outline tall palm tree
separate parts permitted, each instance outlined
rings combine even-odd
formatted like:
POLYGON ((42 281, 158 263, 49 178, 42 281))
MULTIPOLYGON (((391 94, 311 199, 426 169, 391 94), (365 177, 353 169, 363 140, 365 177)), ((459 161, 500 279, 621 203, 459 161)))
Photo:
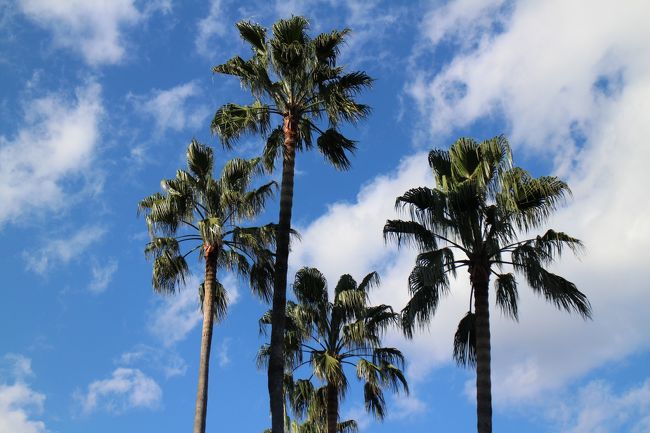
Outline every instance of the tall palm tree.
POLYGON ((559 308, 580 314, 584 318, 591 318, 591 307, 586 297, 573 283, 545 269, 567 248, 576 254, 582 247, 581 242, 565 233, 549 230, 542 235, 518 240, 520 236, 544 224, 560 202, 570 191, 567 184, 555 177, 534 178, 522 168, 512 166, 511 150, 506 139, 500 136, 479 143, 469 138, 460 138, 448 150, 432 150, 429 155, 429 163, 435 176, 436 188, 419 187, 411 189, 396 199, 396 207, 409 209, 410 220, 388 220, 384 228, 384 238, 414 245, 420 250, 408 281, 411 298, 402 312, 403 330, 411 338, 415 325, 425 325, 434 315, 440 299, 449 289, 449 274, 455 276, 457 269, 466 267, 469 273, 475 312, 470 311, 460 323, 455 339, 454 356, 459 364, 476 365, 477 409, 478 433, 489 433, 492 429, 489 303, 489 281, 493 274, 496 304, 509 317, 518 320, 518 294, 515 274, 521 275, 534 291, 559 308), (505 272, 502 268, 510 268, 514 272, 505 272))
POLYGON ((253 218, 262 211, 266 199, 273 194, 274 182, 267 183, 255 189, 249 189, 253 180, 262 168, 260 159, 245 160, 233 159, 226 163, 218 179, 213 179, 214 156, 211 148, 192 140, 187 151, 188 170, 178 170, 175 178, 161 181, 163 193, 156 193, 139 202, 139 212, 145 215, 151 238, 145 249, 145 255, 154 262, 152 284, 155 291, 164 294, 173 293, 183 285, 189 270, 185 257, 196 251, 205 264, 204 278, 199 290, 202 303, 203 317, 198 386, 193 433, 205 433, 209 361, 214 320, 220 320, 225 314, 227 307, 226 290, 217 278, 218 269, 223 269, 249 277, 252 290, 262 298, 270 299, 272 267, 272 254, 267 248, 274 240, 275 230, 273 225, 258 227, 242 227, 238 225, 241 221, 253 218), (186 249, 180 245, 189 245, 186 249))
MULTIPOLYGON (((368 290, 379 284, 378 274, 374 272, 366 275, 359 285, 350 275, 342 275, 334 291, 334 299, 330 302, 325 277, 316 268, 303 268, 297 272, 293 287, 298 303, 289 302, 287 309, 287 325, 285 337, 287 366, 290 370, 288 396, 293 410, 301 417, 307 416, 307 423, 302 427, 307 429, 325 425, 327 433, 334 433, 341 429, 355 428, 353 423, 339 423, 339 405, 349 386, 345 370, 346 365, 354 367, 358 378, 364 382, 364 397, 366 410, 379 419, 383 419, 386 410, 383 389, 386 387, 396 392, 403 388, 408 393, 408 386, 402 371, 404 359, 398 348, 382 347, 381 337, 386 328, 399 323, 399 315, 388 305, 369 306, 368 290), (319 391, 315 389, 310 379, 293 381, 291 376, 296 370, 305 365, 310 365, 313 374, 324 385, 319 391)), ((269 312, 260 319, 261 326, 269 326, 273 315, 269 312)), ((267 344, 260 350, 260 358, 265 359, 269 354, 269 348, 267 344)))
POLYGON ((271 352, 268 371, 268 382, 273 433, 284 433, 283 419, 283 343, 289 246, 294 184, 294 172, 296 152, 311 149, 314 144, 327 160, 338 169, 347 169, 351 165, 347 155, 355 150, 355 142, 345 137, 338 129, 341 121, 354 122, 367 116, 370 110, 368 106, 355 102, 355 95, 372 84, 372 79, 363 72, 344 73, 343 67, 337 65, 339 50, 350 29, 320 34, 314 38, 308 37, 308 20, 298 15, 276 22, 272 27, 272 37, 267 40, 267 30, 261 26, 244 20, 236 24, 243 40, 250 44, 253 56, 247 60, 237 56, 213 68, 213 72, 232 75, 239 79, 242 86, 250 91, 254 99, 248 106, 230 103, 218 108, 212 122, 212 129, 221 139, 224 146, 230 148, 243 133, 260 134, 266 138, 263 154, 267 167, 272 168, 277 158, 282 155, 282 172, 279 220, 277 235, 271 340, 271 352), (273 117, 278 118, 278 126, 272 127, 273 117), (322 126, 323 120, 327 120, 327 126, 322 126))

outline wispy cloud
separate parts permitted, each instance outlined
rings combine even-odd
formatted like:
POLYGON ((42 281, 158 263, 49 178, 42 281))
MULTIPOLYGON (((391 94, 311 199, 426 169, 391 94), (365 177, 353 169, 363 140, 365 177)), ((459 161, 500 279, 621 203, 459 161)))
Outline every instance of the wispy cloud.
POLYGON ((218 345, 217 350, 215 354, 217 358, 220 367, 224 367, 230 364, 231 360, 229 351, 232 339, 227 337, 222 340, 221 344, 218 345))
POLYGON ((202 127, 206 118, 210 113, 208 106, 198 102, 199 98, 203 93, 197 81, 192 81, 164 90, 155 89, 147 95, 129 95, 128 98, 134 103, 136 110, 154 119, 156 123, 155 128, 156 134, 163 134, 166 130, 181 131, 185 129, 198 129, 202 127))
POLYGON ((24 251, 23 256, 27 264, 28 269, 40 274, 43 274, 56 264, 66 264, 78 257, 82 256, 90 246, 100 240, 106 234, 106 229, 101 226, 87 226, 80 229, 68 238, 50 239, 44 247, 35 251, 24 251))
POLYGON ((14 137, 0 136, 0 200, 3 204, 0 208, 0 228, 4 223, 14 221, 27 214, 33 216, 43 211, 55 211, 63 209, 70 200, 70 194, 76 191, 66 186, 65 181, 80 177, 90 168, 97 151, 97 147, 100 137, 99 124, 104 112, 100 95, 101 87, 95 83, 77 88, 74 101, 59 94, 51 94, 25 102, 23 109, 24 113, 23 121, 14 137))
MULTIPOLYGON (((198 53, 207 58, 212 58, 216 52, 215 47, 219 47, 219 43, 214 40, 214 36, 224 36, 226 32, 226 20, 224 14, 222 0, 210 0, 208 15, 197 23, 198 30, 195 41, 195 46, 198 53)), ((232 23, 227 23, 229 26, 232 23)))
POLYGON ((77 391, 74 395, 75 400, 80 404, 82 413, 89 414, 98 410, 119 414, 130 409, 141 408, 154 409, 160 405, 162 398, 162 390, 155 380, 144 374, 140 369, 124 368, 117 368, 108 379, 94 381, 88 385, 86 392, 77 391))
POLYGON ((555 419, 556 427, 564 433, 597 433, 620 432, 641 433, 650 431, 650 378, 642 383, 617 392, 609 383, 602 381, 593 381, 578 390, 576 398, 572 399, 570 404, 562 403, 556 406, 550 404, 551 408, 549 415, 551 419, 555 419))
POLYGON ((14 353, 7 353, 2 359, 0 371, 0 376, 9 376, 21 381, 34 375, 31 365, 31 359, 23 355, 14 353))
POLYGON ((108 258, 100 264, 96 259, 92 264, 91 269, 92 279, 88 288, 90 292, 97 294, 104 292, 110 283, 115 273, 118 269, 118 261, 112 258, 108 258))
POLYGON ((137 344, 132 350, 123 353, 119 358, 115 360, 115 365, 126 366, 130 366, 145 365, 149 367, 162 372, 166 378, 178 376, 183 376, 187 370, 187 365, 184 359, 173 350, 141 344, 137 344))
POLYGON ((170 12, 171 4, 169 0, 160 0, 149 2, 143 10, 138 9, 136 0, 115 0, 104 2, 95 2, 83 0, 70 0, 66 1, 48 0, 19 0, 18 4, 21 10, 29 19, 52 32, 53 36, 53 42, 56 46, 73 50, 79 53, 88 64, 95 66, 120 63, 126 55, 128 47, 124 33, 126 28, 133 28, 139 23, 145 20, 155 11, 170 12))

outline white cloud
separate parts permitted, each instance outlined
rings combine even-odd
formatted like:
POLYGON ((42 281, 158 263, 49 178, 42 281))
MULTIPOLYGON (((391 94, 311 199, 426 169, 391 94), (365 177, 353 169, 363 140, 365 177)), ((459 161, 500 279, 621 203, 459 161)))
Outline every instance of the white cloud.
POLYGON ((214 36, 224 36, 226 29, 226 24, 223 15, 222 0, 210 0, 210 5, 208 15, 197 23, 198 30, 195 42, 196 49, 199 54, 207 58, 212 58, 215 54, 216 48, 220 45, 214 41, 214 36))
POLYGON ((185 338, 192 329, 201 322, 202 316, 199 307, 199 302, 198 289, 199 283, 197 278, 193 277, 188 280, 185 288, 181 290, 175 295, 169 295, 158 301, 156 309, 152 312, 152 320, 149 326, 150 332, 160 339, 165 347, 169 347, 185 338))
POLYGON ((118 261, 112 258, 108 258, 103 265, 96 261, 91 266, 92 279, 89 285, 89 291, 96 294, 101 293, 106 290, 118 268, 118 261))
MULTIPOLYGON (((469 24, 487 19, 484 15, 500 10, 494 19, 503 25, 503 32, 480 35, 434 77, 420 71, 410 88, 421 106, 431 134, 445 133, 499 113, 506 121, 519 165, 529 166, 523 157, 542 154, 552 158, 556 173, 566 178, 575 196, 547 225, 580 237, 587 245, 587 254, 579 260, 566 256, 555 269, 574 282, 590 297, 595 319, 587 322, 558 310, 521 286, 520 323, 512 323, 495 310, 492 315, 493 391, 496 405, 540 402, 547 395, 595 368, 650 346, 644 307, 650 301, 644 269, 646 253, 650 247, 650 231, 646 222, 650 209, 645 185, 650 184, 650 173, 643 164, 650 159, 650 149, 645 142, 650 130, 645 114, 650 112, 650 49, 641 43, 650 37, 650 30, 643 21, 642 2, 631 2, 627 9, 607 2, 592 2, 586 12, 582 3, 570 1, 517 2, 512 9, 499 9, 500 1, 469 17, 469 24)), ((380 231, 386 219, 394 217, 393 199, 411 186, 432 185, 424 155, 407 158, 392 177, 381 176, 362 189, 355 202, 332 204, 325 214, 300 230, 304 241, 296 245, 291 258, 293 266, 311 265, 323 270, 331 282, 347 271, 358 278, 374 268, 382 275, 382 284, 372 298, 401 309, 407 300, 406 281, 413 264, 413 251, 384 247, 380 231)), ((417 334, 413 341, 403 341, 399 335, 389 334, 389 344, 402 348, 410 362, 408 376, 416 383, 434 368, 451 363, 452 337, 458 322, 468 307, 468 278, 463 271, 452 284, 452 293, 443 300, 430 327, 417 334)), ((453 30, 463 14, 438 14, 433 22, 453 30)), ((463 37, 453 31, 445 36, 424 36, 436 41, 463 37)), ((442 10, 457 10, 453 3, 442 10)))
MULTIPOLYGON (((650 175, 643 165, 650 157, 650 150, 645 142, 650 130, 644 114, 650 111, 650 48, 642 42, 650 38, 650 30, 645 22, 647 7, 644 1, 630 1, 624 9, 608 1, 591 1, 588 7, 581 1, 520 1, 505 9, 498 0, 472 10, 473 1, 453 1, 429 14, 422 29, 432 46, 446 40, 465 48, 433 77, 424 70, 415 73, 415 79, 407 89, 420 105, 430 136, 470 126, 479 119, 503 117, 520 164, 526 165, 523 156, 544 156, 552 159, 555 173, 566 178, 574 193, 573 200, 548 224, 581 238, 587 245, 587 255, 580 261, 566 257, 557 268, 587 293, 594 307, 594 322, 586 322, 555 310, 526 291, 522 291, 520 324, 513 324, 493 314, 493 380, 496 402, 515 402, 535 400, 543 391, 554 389, 602 364, 650 346, 643 309, 649 299, 643 271, 645 253, 650 247, 650 233, 645 222, 650 206, 644 198, 650 175), (479 28, 468 36, 454 29, 479 28)), ((435 327, 451 334, 454 322, 436 318, 435 327)))
POLYGON ((619 393, 612 389, 611 385, 602 381, 594 381, 581 388, 570 404, 564 403, 552 409, 550 413, 551 418, 555 418, 560 429, 565 433, 605 433, 619 431, 624 431, 632 433, 642 433, 650 431, 650 379, 638 386, 625 390, 619 393))
POLYGON ((121 413, 129 409, 140 408, 146 408, 153 409, 159 407, 162 397, 162 390, 155 380, 148 376, 138 369, 126 368, 117 368, 108 379, 94 381, 89 385, 86 394, 79 391, 75 392, 74 397, 80 404, 83 413, 88 414, 97 410, 103 410, 113 413, 121 413))
POLYGON ((123 60, 127 52, 127 46, 124 35, 125 28, 131 28, 147 19, 150 14, 156 11, 170 12, 172 3, 168 0, 160 0, 148 2, 142 11, 137 9, 135 0, 117 0, 105 1, 71 0, 64 1, 52 0, 19 0, 19 6, 22 12, 31 20, 52 32, 54 46, 71 49, 81 54, 87 63, 94 66, 106 64, 116 64, 123 60))
POLYGON ((397 420, 409 418, 410 419, 419 414, 426 412, 427 408, 426 403, 419 399, 415 394, 413 389, 411 389, 411 395, 400 394, 395 396, 392 401, 388 415, 389 419, 393 420, 397 420))
POLYGON ((67 264, 72 260, 80 256, 94 243, 100 240, 106 232, 106 229, 100 226, 85 226, 68 238, 49 240, 44 247, 36 251, 24 251, 23 256, 27 263, 27 268, 42 275, 56 264, 67 264))
MULTIPOLYGON (((200 310, 198 289, 200 284, 198 277, 192 276, 186 280, 185 287, 180 289, 176 294, 167 296, 157 302, 157 306, 153 312, 149 331, 161 340, 165 347, 170 347, 182 340, 202 321, 202 314, 200 310)), ((221 281, 225 288, 229 306, 235 305, 239 297, 238 283, 237 278, 228 273, 222 277, 221 281)))
POLYGON ((423 31, 429 43, 436 45, 446 40, 450 40, 459 45, 463 49, 469 49, 479 42, 486 31, 489 32, 497 23, 501 23, 503 11, 501 9, 506 0, 485 1, 481 0, 455 0, 447 3, 430 11, 424 18, 423 31))
POLYGON ((65 183, 85 174, 90 167, 97 149, 99 138, 99 124, 103 111, 100 95, 102 89, 96 82, 76 89, 76 97, 74 101, 69 101, 61 95, 51 94, 25 103, 23 123, 13 138, 0 136, 0 192, 0 224, 17 220, 25 215, 32 215, 38 211, 54 211, 63 209, 70 200, 71 188, 65 183))
POLYGON ((156 123, 155 129, 157 134, 161 134, 169 129, 176 131, 181 131, 187 128, 196 129, 200 128, 204 125, 204 121, 211 112, 206 104, 190 103, 192 99, 202 96, 202 92, 199 85, 195 80, 190 82, 176 86, 166 90, 154 90, 149 96, 140 96, 130 95, 129 97, 134 103, 137 110, 153 118, 156 123))
POLYGON ((41 414, 46 397, 42 394, 35 391, 23 381, 25 377, 33 374, 31 370, 31 360, 21 355, 9 354, 3 358, 12 365, 10 374, 4 374, 0 370, 0 432, 23 433, 43 433, 47 431, 44 422, 34 419, 33 416, 41 414), (13 383, 9 384, 6 380, 13 377, 13 383))
POLYGON ((187 365, 184 359, 174 351, 142 344, 135 346, 132 350, 124 353, 115 361, 116 364, 124 366, 141 365, 146 365, 162 372, 166 378, 185 375, 187 369, 187 365))
POLYGON ((412 186, 429 184, 434 180, 427 165, 425 153, 420 153, 402 160, 395 173, 379 176, 361 189, 354 203, 335 203, 330 205, 326 213, 305 227, 297 227, 302 239, 294 243, 290 257, 290 263, 294 270, 303 266, 313 266, 318 268, 325 274, 332 289, 342 274, 349 273, 358 280, 378 267, 386 267, 394 257, 393 248, 385 245, 382 232, 386 219, 394 213, 395 198, 412 186))

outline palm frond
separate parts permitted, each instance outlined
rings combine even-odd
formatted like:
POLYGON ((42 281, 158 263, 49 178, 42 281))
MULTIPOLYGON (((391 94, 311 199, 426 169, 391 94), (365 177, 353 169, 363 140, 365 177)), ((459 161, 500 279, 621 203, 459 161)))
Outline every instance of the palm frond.
POLYGON ((419 223, 414 221, 394 220, 387 220, 383 230, 384 240, 386 241, 391 240, 396 242, 399 247, 403 245, 412 245, 418 247, 422 251, 437 249, 437 244, 435 236, 425 227, 419 223))
POLYGON ((474 368, 476 364, 476 317, 474 313, 468 312, 460 321, 454 337, 453 357, 459 366, 474 368))
POLYGON ((299 302, 305 304, 320 308, 327 302, 327 282, 323 274, 317 268, 312 268, 304 267, 297 272, 295 278, 293 286, 294 292, 299 302))
POLYGON ((182 286, 185 282, 185 278, 189 273, 189 269, 184 257, 179 254, 174 254, 169 251, 165 251, 154 259, 153 265, 152 286, 157 292, 164 293, 174 293, 178 287, 182 286))
POLYGON ((232 103, 227 104, 218 109, 212 121, 211 126, 212 131, 220 137, 223 145, 227 148, 231 149, 233 144, 243 133, 257 133, 266 134, 270 128, 270 108, 258 100, 249 105, 240 105, 232 103))
POLYGON ((347 154, 352 154, 356 149, 356 143, 352 140, 348 139, 341 134, 334 128, 330 128, 318 136, 317 141, 317 146, 319 150, 328 161, 336 168, 340 170, 346 170, 350 168, 350 161, 347 154))
POLYGON ((334 30, 329 33, 322 33, 316 36, 313 41, 316 57, 318 61, 332 67, 336 66, 336 60, 340 50, 340 45, 345 42, 345 38, 351 31, 347 28, 340 31, 334 30))
POLYGON ((404 333, 408 338, 412 338, 414 327, 417 325, 424 328, 436 311, 441 297, 449 291, 449 283, 447 275, 434 268, 420 266, 416 265, 411 273, 409 277, 408 284, 411 297, 402 311, 402 329, 404 333))
POLYGON ((242 21, 236 22, 236 26, 239 31, 241 38, 250 44, 256 54, 264 54, 266 51, 266 29, 258 24, 248 21, 242 21))
POLYGON ((498 274, 495 281, 496 295, 496 303, 503 313, 505 315, 518 322, 518 297, 517 284, 514 275, 510 273, 506 274, 498 274))
POLYGON ((202 179, 205 181, 212 176, 212 172, 214 161, 213 151, 209 146, 204 145, 193 139, 188 147, 187 154, 187 163, 190 170, 198 179, 202 179))

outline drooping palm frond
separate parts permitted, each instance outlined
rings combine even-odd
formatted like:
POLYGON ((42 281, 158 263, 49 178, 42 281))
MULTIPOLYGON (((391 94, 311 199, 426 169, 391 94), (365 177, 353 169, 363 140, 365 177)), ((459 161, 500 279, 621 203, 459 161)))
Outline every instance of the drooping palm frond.
POLYGON ((468 312, 460 321, 454 337, 453 350, 453 357, 459 366, 475 368, 476 362, 476 317, 474 313, 468 312))
POLYGON ((495 281, 496 297, 496 303, 500 308, 503 314, 511 318, 516 321, 518 321, 518 297, 517 284, 514 276, 511 272, 506 274, 498 274, 495 281))

